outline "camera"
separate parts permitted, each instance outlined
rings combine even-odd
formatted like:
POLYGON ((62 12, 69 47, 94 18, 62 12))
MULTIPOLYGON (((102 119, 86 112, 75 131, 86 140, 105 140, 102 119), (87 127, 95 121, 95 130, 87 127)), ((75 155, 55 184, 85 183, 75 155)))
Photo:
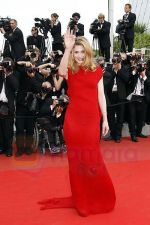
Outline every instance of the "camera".
POLYGON ((68 25, 71 31, 72 29, 73 31, 74 34, 75 32, 75 25, 77 25, 77 21, 76 21, 72 18, 71 17, 68 25))
POLYGON ((122 20, 118 20, 118 23, 116 27, 116 31, 114 31, 120 35, 120 39, 123 39, 124 37, 125 31, 126 33, 126 28, 128 22, 130 22, 126 19, 122 20))
POLYGON ((11 19, 8 17, 4 18, 0 18, 0 28, 2 28, 6 31, 4 32, 8 32, 11 31, 10 22, 11 19))
POLYGON ((145 69, 146 63, 138 63, 136 67, 138 73, 139 73, 143 72, 146 68, 145 69))
POLYGON ((99 21, 100 20, 96 19, 92 22, 94 23, 91 23, 89 32, 92 34, 95 34, 97 31, 100 25, 99 21))
POLYGON ((12 72, 13 70, 13 65, 12 61, 3 61, 1 62, 0 63, 1 70, 2 72, 5 68, 7 72, 12 72))
POLYGON ((121 61, 121 57, 116 57, 112 58, 112 63, 115 64, 121 63, 122 59, 121 61))
POLYGON ((45 38, 49 38, 48 37, 47 35, 51 28, 51 24, 50 26, 51 21, 47 18, 46 19, 42 18, 41 19, 39 18, 34 18, 35 22, 36 20, 35 27, 39 28, 41 33, 43 34, 45 38))
POLYGON ((26 72, 31 73, 39 72, 39 68, 37 67, 27 67, 26 70, 26 72))
POLYGON ((27 48, 25 55, 25 59, 28 61, 32 61, 36 58, 38 58, 38 50, 35 46, 34 48, 34 45, 32 45, 28 46, 28 50, 27 48))

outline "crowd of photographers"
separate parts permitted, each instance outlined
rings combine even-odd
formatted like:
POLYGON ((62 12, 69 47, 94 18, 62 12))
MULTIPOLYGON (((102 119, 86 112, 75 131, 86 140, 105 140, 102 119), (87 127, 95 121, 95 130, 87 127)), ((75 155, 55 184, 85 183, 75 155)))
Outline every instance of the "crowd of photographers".
MULTIPOLYGON (((65 142, 63 136, 63 124, 65 112, 69 99, 67 95, 67 84, 64 78, 57 75, 57 72, 64 49, 63 38, 61 35, 61 24, 56 13, 53 13, 50 20, 35 18, 36 24, 31 30, 31 35, 27 37, 26 48, 24 43, 23 32, 17 27, 17 23, 16 19, 0 20, 0 30, 5 38, 5 44, 3 54, 3 59, 0 65, 0 154, 6 154, 8 157, 13 155, 13 146, 12 148, 14 129, 14 120, 15 122, 15 127, 16 156, 20 156, 24 153, 28 155, 32 154, 34 150, 33 146, 34 138, 35 124, 38 125, 38 133, 40 133, 39 146, 42 153, 48 148, 51 153, 56 153, 66 151, 65 142), (52 47, 52 51, 46 54, 45 40, 49 31, 50 31, 53 38, 52 47), (44 35, 40 36, 39 31, 44 35)), ((142 133, 142 129, 145 123, 150 123, 149 110, 150 112, 150 61, 144 62, 141 55, 121 53, 114 56, 110 63, 110 41, 109 34, 111 24, 103 19, 106 17, 101 12, 96 20, 90 25, 90 33, 98 35, 100 46, 100 52, 103 57, 97 57, 97 63, 103 68, 104 76, 104 87, 108 110, 108 118, 110 130, 110 135, 104 140, 113 140, 120 144, 122 137, 122 131, 123 123, 127 122, 129 126, 129 130, 132 142, 138 142, 138 137, 144 138, 148 137, 142 133)), ((68 25, 76 36, 84 36, 84 25, 78 22, 80 18, 80 13, 73 13, 68 25)), ((127 4, 128 9, 131 5, 127 4)))
POLYGON ((38 48, 29 48, 25 51, 25 55, 14 62, 11 58, 4 58, 0 66, 0 132, 0 154, 4 153, 8 156, 12 156, 13 152, 12 144, 13 140, 13 130, 14 116, 15 118, 15 123, 16 135, 15 135, 17 151, 16 152, 16 156, 20 156, 25 153, 29 155, 33 153, 33 143, 35 123, 36 121, 40 126, 40 130, 42 130, 43 139, 40 144, 41 150, 42 151, 46 150, 44 148, 48 147, 52 154, 58 151, 65 151, 65 146, 62 129, 65 111, 68 101, 68 96, 66 95, 67 85, 65 81, 62 77, 57 76, 57 71, 60 60, 62 56, 62 51, 53 51, 48 57, 46 61, 42 61, 40 57, 40 52, 38 48), (47 143, 43 143, 45 136, 45 131, 47 136, 48 136, 47 143), (59 144, 59 148, 55 148, 57 144, 59 144), (59 140, 59 143, 55 142, 59 140))

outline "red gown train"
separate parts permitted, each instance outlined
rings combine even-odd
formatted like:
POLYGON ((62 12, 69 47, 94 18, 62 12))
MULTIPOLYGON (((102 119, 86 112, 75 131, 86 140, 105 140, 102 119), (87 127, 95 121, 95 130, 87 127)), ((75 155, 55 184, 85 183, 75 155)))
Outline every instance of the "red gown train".
POLYGON ((68 160, 69 164, 69 173, 72 196, 63 198, 55 198, 40 202, 40 203, 45 205, 40 209, 68 207, 74 207, 81 216, 87 216, 90 214, 105 213, 111 211, 114 207, 116 199, 114 188, 112 182, 108 173, 101 155, 99 142, 100 138, 100 122, 101 114, 98 102, 98 83, 102 76, 102 71, 99 66, 94 72, 86 71, 81 67, 78 72, 74 74, 69 69, 68 74, 68 94, 70 98, 70 101, 66 112, 64 126, 64 136, 67 147, 68 160))

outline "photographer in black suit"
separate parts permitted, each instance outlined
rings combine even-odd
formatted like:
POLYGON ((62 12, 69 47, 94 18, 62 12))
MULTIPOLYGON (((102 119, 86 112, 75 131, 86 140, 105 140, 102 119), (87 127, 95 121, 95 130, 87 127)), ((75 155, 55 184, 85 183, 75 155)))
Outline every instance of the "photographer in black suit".
POLYGON ((128 49, 128 52, 132 52, 133 51, 134 37, 134 25, 136 20, 136 16, 135 14, 131 12, 132 7, 131 4, 125 4, 124 10, 126 14, 124 15, 123 16, 123 23, 124 35, 124 39, 122 40, 121 49, 122 52, 126 52, 126 49, 128 49))
POLYGON ((84 25, 78 22, 79 21, 81 17, 79 13, 76 12, 72 14, 72 18, 71 18, 68 26, 69 26, 71 30, 74 30, 74 34, 76 37, 80 36, 84 36, 84 25))
POLYGON ((131 70, 129 82, 127 86, 128 97, 126 98, 129 100, 128 109, 129 117, 128 117, 130 136, 131 134, 131 139, 134 143, 138 141, 137 137, 145 138, 148 136, 146 136, 142 133, 142 129, 144 125, 146 115, 147 103, 149 104, 150 102, 150 73, 147 69, 147 65, 140 63, 132 67, 132 72, 131 70))
POLYGON ((46 49, 45 48, 45 40, 44 36, 38 34, 38 32, 39 32, 37 27, 32 27, 31 31, 31 35, 27 37, 27 47, 29 50, 30 46, 34 46, 38 48, 40 50, 41 56, 42 57, 43 57, 46 49))
POLYGON ((25 47, 23 35, 22 31, 17 27, 17 21, 15 19, 11 19, 10 22, 11 32, 7 32, 3 29, 5 28, 0 28, 1 33, 5 35, 4 36, 7 40, 9 42, 10 48, 11 58, 16 61, 18 59, 24 55, 25 53, 25 47))
POLYGON ((91 24, 89 32, 92 34, 96 35, 98 39, 99 43, 99 54, 105 57, 106 62, 109 62, 110 58, 110 45, 111 47, 110 38, 110 31, 111 23, 106 21, 105 22, 105 18, 104 14, 100 13, 98 16, 98 19, 97 19, 91 24))
POLYGON ((111 75, 111 78, 107 84, 106 92, 109 100, 108 114, 108 118, 110 130, 110 137, 108 137, 108 140, 114 139, 116 141, 114 142, 120 143, 122 135, 122 128, 124 120, 124 116, 125 104, 122 104, 125 102, 126 98, 126 83, 128 82, 129 78, 129 72, 127 68, 121 64, 121 58, 119 57, 114 57, 112 60, 113 65, 108 67, 107 68, 111 75))
POLYGON ((13 134, 13 127, 14 119, 15 107, 14 103, 15 97, 15 93, 18 87, 18 81, 13 71, 13 64, 14 64, 11 58, 4 58, 1 64, 0 73, 0 154, 5 153, 7 157, 8 157, 12 156, 12 152, 13 152, 12 148, 13 134))
POLYGON ((61 33, 61 24, 59 20, 58 19, 59 15, 55 13, 53 13, 51 14, 50 27, 50 31, 53 39, 52 44, 52 50, 54 51, 61 50, 63 52, 64 50, 63 41, 61 33))

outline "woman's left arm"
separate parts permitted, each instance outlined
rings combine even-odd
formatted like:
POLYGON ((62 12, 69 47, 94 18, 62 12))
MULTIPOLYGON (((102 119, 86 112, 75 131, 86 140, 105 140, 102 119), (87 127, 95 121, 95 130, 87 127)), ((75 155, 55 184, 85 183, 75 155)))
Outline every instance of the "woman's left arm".
POLYGON ((102 77, 98 83, 98 100, 102 115, 103 119, 102 130, 102 135, 104 136, 108 133, 109 129, 107 117, 107 112, 106 101, 104 92, 103 79, 102 77))

